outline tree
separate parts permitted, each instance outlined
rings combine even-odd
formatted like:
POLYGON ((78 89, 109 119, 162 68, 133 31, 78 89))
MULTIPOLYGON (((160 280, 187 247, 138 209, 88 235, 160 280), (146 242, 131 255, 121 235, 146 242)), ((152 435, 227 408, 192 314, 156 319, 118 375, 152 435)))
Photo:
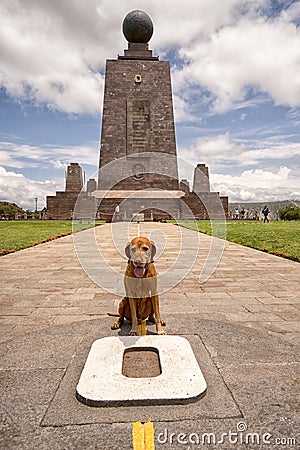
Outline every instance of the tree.
POLYGON ((4 200, 4 202, 0 202, 0 215, 11 217, 14 217, 16 212, 20 213, 21 215, 24 211, 18 206, 14 203, 5 202, 4 200))
POLYGON ((286 206, 282 208, 281 207, 278 211, 279 218, 282 220, 300 220, 300 207, 292 203, 291 203, 286 206))

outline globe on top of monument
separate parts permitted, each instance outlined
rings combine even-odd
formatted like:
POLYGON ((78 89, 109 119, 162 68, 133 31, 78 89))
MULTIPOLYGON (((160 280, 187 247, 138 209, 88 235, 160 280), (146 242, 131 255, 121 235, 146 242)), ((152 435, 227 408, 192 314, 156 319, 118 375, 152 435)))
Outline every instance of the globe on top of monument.
POLYGON ((123 21, 123 33, 126 39, 130 43, 148 43, 152 36, 153 32, 153 24, 151 19, 148 14, 140 10, 135 10, 128 13, 125 17, 123 21))

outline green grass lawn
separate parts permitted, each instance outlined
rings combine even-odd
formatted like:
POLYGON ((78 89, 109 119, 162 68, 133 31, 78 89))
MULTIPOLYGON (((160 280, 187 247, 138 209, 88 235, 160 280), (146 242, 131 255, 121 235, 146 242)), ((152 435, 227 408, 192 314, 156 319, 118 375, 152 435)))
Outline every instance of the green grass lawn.
MULTIPOLYGON (((273 221, 267 224, 257 221, 227 220, 225 229, 223 224, 216 221, 212 222, 208 221, 183 221, 177 222, 182 226, 202 232, 207 234, 211 234, 211 224, 213 224, 213 234, 218 237, 225 238, 229 241, 295 260, 300 262, 300 221, 283 222, 279 221, 273 221)), ((72 232, 72 221, 65 220, 33 221, 0 221, 0 255, 1 255, 37 244, 72 232)), ((92 226, 85 221, 82 224, 76 223, 75 231, 92 226)), ((97 221, 97 225, 104 222, 97 221)))
MULTIPOLYGON (((227 220, 226 223, 226 228, 221 224, 217 222, 212 222, 215 229, 213 234, 218 237, 225 238, 224 229, 226 232, 226 240, 239 244, 298 261, 300 261, 300 221, 273 221, 264 224, 262 221, 227 220)), ((197 229, 206 234, 211 234, 211 221, 180 221, 179 224, 191 229, 197 229)))
MULTIPOLYGON (((65 235, 72 233, 72 220, 24 220, 22 221, 0 221, 0 255, 15 251, 20 249, 29 247, 65 235)), ((76 222, 75 231, 93 226, 85 220, 82 224, 76 222)), ((97 221, 97 225, 104 222, 97 221)))

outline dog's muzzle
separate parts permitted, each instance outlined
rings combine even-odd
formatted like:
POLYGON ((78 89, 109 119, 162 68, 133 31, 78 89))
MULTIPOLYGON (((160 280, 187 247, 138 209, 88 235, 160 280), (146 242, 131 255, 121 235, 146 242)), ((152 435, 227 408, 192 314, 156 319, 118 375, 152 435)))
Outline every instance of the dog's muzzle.
POLYGON ((146 273, 146 268, 147 266, 142 267, 140 266, 135 266, 133 269, 135 277, 140 278, 144 277, 144 276, 146 273))

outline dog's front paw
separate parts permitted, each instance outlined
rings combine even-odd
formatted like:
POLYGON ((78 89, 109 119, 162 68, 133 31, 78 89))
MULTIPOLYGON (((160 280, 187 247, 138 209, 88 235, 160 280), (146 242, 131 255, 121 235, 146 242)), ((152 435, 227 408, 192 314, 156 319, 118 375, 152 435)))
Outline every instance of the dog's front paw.
POLYGON ((111 329, 114 330, 121 328, 120 327, 120 326, 118 322, 115 322, 111 325, 111 329))
POLYGON ((160 330, 156 333, 159 335, 166 335, 166 332, 164 330, 160 330))
POLYGON ((166 335, 166 333, 162 328, 161 324, 159 323, 156 329, 158 335, 166 335))
POLYGON ((132 328, 129 333, 130 336, 138 336, 138 330, 136 328, 132 328))

